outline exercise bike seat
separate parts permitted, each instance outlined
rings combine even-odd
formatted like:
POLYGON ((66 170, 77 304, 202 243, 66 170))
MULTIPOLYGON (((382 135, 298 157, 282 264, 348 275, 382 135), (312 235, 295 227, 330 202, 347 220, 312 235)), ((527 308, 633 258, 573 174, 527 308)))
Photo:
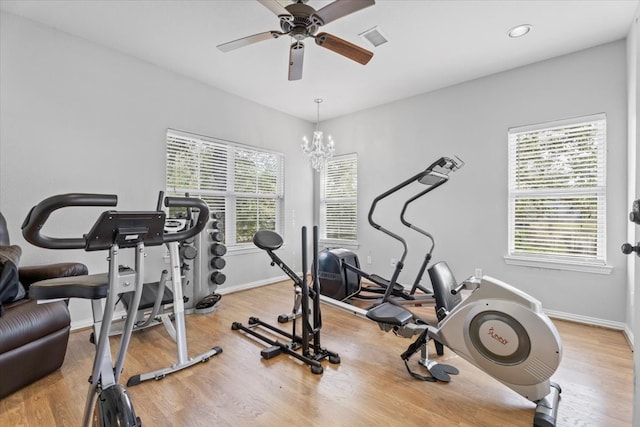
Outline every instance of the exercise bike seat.
POLYGON ((283 245, 283 240, 281 236, 277 233, 273 231, 269 230, 260 230, 254 234, 253 239, 253 243, 259 248, 263 250, 271 251, 279 249, 283 245))
POLYGON ((99 299, 106 298, 109 290, 109 282, 107 273, 96 274, 49 279, 33 283, 29 288, 29 295, 30 299, 41 300, 68 298, 99 299))
POLYGON ((443 320, 448 312, 452 311, 462 300, 460 293, 454 294, 451 291, 457 287, 456 280, 446 262, 440 261, 429 268, 428 273, 432 284, 436 305, 436 313, 439 321, 443 320))
POLYGON ((412 320, 413 316, 411 312, 402 306, 392 304, 388 302, 386 302, 367 310, 366 317, 378 323, 396 326, 403 326, 412 320))

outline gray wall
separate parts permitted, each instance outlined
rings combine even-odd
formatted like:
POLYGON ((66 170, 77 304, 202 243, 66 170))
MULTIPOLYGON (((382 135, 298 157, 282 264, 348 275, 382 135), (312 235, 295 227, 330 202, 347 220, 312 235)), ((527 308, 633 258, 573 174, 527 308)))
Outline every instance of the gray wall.
MULTIPOLYGON (((282 258, 294 264, 299 254, 299 225, 311 223, 311 203, 312 171, 298 149, 300 137, 313 131, 313 124, 292 117, 185 78, 122 54, 7 13, 1 13, 0 27, 0 208, 11 227, 12 241, 24 248, 23 265, 68 260, 78 260, 86 263, 93 272, 106 271, 105 254, 76 251, 57 251, 35 248, 23 240, 19 228, 30 207, 50 195, 69 192, 115 193, 119 195, 118 209, 145 210, 155 208, 158 191, 165 188, 165 135, 168 127, 285 152, 286 234, 291 242, 282 249, 282 258)), ((278 269, 270 267, 268 256, 257 250, 247 255, 227 255, 227 282, 220 290, 283 275, 278 269)), ((98 212, 75 209, 68 216, 52 214, 52 236, 67 229, 72 237, 88 231, 98 212)), ((148 280, 157 280, 161 271, 163 250, 155 247, 148 258, 148 280)), ((89 303, 74 300, 71 306, 74 325, 86 324, 90 318, 89 303)))
MULTIPOLYGON (((323 130, 334 135, 339 153, 359 152, 360 255, 363 262, 370 253, 374 264, 365 268, 383 275, 391 273, 390 259, 398 257, 399 247, 367 226, 366 213, 373 197, 420 170, 441 155, 458 154, 468 163, 448 184, 414 206, 407 216, 434 233, 437 243, 434 260, 447 259, 460 280, 478 267, 538 297, 546 308, 579 318, 622 324, 626 319, 625 260, 618 247, 625 238, 626 192, 626 98, 625 43, 620 41, 346 116, 322 124, 323 130), (608 256, 614 271, 609 275, 570 272, 504 265, 507 240, 506 220, 507 170, 506 132, 509 127, 601 112, 608 114, 608 256)), ((14 228, 13 240, 25 247, 25 263, 81 259, 97 272, 104 268, 103 255, 43 250, 32 247, 22 240, 17 230, 29 207, 46 196, 64 192, 113 192, 121 195, 121 209, 145 209, 155 205, 156 194, 164 185, 164 138, 167 126, 280 151, 286 153, 286 233, 290 241, 283 253, 286 262, 297 263, 298 226, 312 222, 312 173, 298 147, 299 136, 312 130, 313 125, 160 69, 146 63, 3 12, 1 24, 0 44, 0 208, 14 228)), ((282 274, 269 266, 264 254, 258 253, 228 257, 226 288, 256 282, 282 274)), ((66 220, 54 217, 54 225, 85 232, 90 215, 80 211, 66 220)), ((402 280, 411 284, 423 254, 413 249, 407 261, 402 280)), ((392 228, 399 226, 394 209, 381 206, 377 218, 392 228)), ((84 319, 89 313, 73 304, 74 320, 84 319)), ((422 242, 408 234, 411 248, 422 247, 422 242)))
MULTIPOLYGON (((414 204, 407 215, 410 221, 432 232, 437 242, 433 260, 447 260, 459 280, 473 274, 475 268, 482 268, 484 273, 502 279, 541 300, 543 307, 577 319, 622 326, 626 320, 626 260, 619 248, 626 235, 627 187, 627 163, 626 46, 623 40, 483 78, 342 117, 323 124, 323 130, 332 134, 339 151, 359 153, 359 254, 362 263, 370 253, 374 263, 366 269, 389 277, 392 271, 390 260, 399 256, 400 246, 368 225, 366 218, 370 204, 374 197, 423 169, 440 156, 459 155, 467 164, 447 184, 414 204), (507 252, 507 129, 513 127, 603 112, 607 115, 607 244, 608 264, 613 266, 612 273, 608 275, 506 265, 503 257, 507 252)), ((380 224, 401 232, 408 239, 410 251, 401 282, 411 284, 424 254, 424 243, 400 225, 398 204, 407 199, 406 193, 379 205, 376 218, 380 224)))

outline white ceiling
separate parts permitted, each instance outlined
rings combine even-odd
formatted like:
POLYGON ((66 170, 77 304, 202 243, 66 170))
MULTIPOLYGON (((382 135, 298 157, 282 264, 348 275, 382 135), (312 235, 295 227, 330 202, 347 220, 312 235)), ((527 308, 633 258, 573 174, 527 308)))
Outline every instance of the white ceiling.
MULTIPOLYGON (((629 29, 640 0, 548 0, 463 1, 459 0, 377 0, 375 5, 330 23, 320 29, 375 52, 373 59, 365 67, 306 40, 303 80, 291 82, 287 80, 290 38, 284 37, 265 41, 226 53, 217 50, 218 44, 260 32, 279 29, 278 18, 256 0, 206 1, 185 0, 125 1, 93 0, 36 0, 28 1, 0 0, 1 9, 45 24, 125 53, 264 105, 312 122, 316 120, 315 98, 322 98, 321 121, 494 73, 624 38, 629 29), (377 25, 390 41, 376 49, 357 34, 377 25), (534 28, 528 36, 511 40, 505 33, 517 24, 531 24, 534 28)), ((331 1, 309 0, 309 5, 318 10, 331 1)), ((285 6, 289 0, 278 0, 285 6)))

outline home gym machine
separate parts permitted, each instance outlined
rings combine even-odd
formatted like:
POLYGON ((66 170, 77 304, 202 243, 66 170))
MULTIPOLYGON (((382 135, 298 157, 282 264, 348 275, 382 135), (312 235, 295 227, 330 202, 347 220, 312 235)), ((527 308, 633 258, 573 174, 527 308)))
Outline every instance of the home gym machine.
MULTIPOLYGON (((140 303, 136 314, 140 320, 134 323, 134 331, 150 326, 160 321, 176 345, 177 362, 168 367, 141 374, 131 376, 127 382, 128 387, 137 385, 144 381, 152 379, 159 380, 168 375, 202 362, 207 362, 212 357, 223 352, 221 347, 216 346, 205 352, 191 358, 188 353, 185 318, 185 299, 183 295, 183 277, 188 274, 189 279, 193 280, 193 261, 197 255, 197 249, 191 245, 195 236, 187 240, 166 242, 169 255, 170 267, 170 272, 163 271, 159 282, 144 284, 140 303), (171 311, 164 312, 164 306, 171 304, 171 311), (151 313, 145 313, 150 309, 151 313)), ((209 211, 194 213, 191 208, 187 208, 186 213, 175 218, 166 218, 164 230, 166 236, 190 229, 198 222, 197 217, 204 214, 206 219, 209 211)), ((127 310, 133 303, 131 294, 122 294, 122 300, 127 310)), ((160 192, 158 201, 157 210, 161 210, 164 193, 160 192)))
MULTIPOLYGON (((171 266, 170 270, 164 269, 161 273, 159 281, 144 284, 141 299, 133 329, 135 331, 162 324, 174 341, 181 342, 180 334, 173 323, 176 317, 183 317, 186 313, 207 314, 215 309, 221 298, 220 294, 215 293, 217 287, 225 282, 226 277, 221 271, 227 263, 222 256, 226 251, 221 230, 222 226, 219 214, 214 212, 211 216, 209 235, 214 243, 211 246, 211 259, 205 260, 205 233, 201 233, 190 239, 166 245, 165 263, 171 266), (176 251, 180 272, 180 289, 173 293, 174 284, 171 273, 176 272, 176 251), (203 267, 202 262, 209 263, 211 271, 208 284, 206 281, 207 267, 203 267), (174 299, 183 299, 182 307, 174 306, 174 299)), ((168 214, 164 228, 165 233, 175 233, 192 227, 196 220, 197 215, 190 209, 182 209, 172 208, 168 214)), ((122 322, 113 323, 110 335, 119 335, 122 331, 122 322)), ((127 293, 120 296, 125 309, 131 304, 132 295, 127 293)), ((160 191, 157 210, 161 210, 165 192, 160 191)), ((183 197, 190 197, 187 192, 183 197)))
MULTIPOLYGON (((521 291, 503 282, 476 271, 477 277, 471 277, 459 285, 445 262, 439 262, 428 269, 436 301, 438 326, 426 324, 404 306, 397 304, 391 297, 390 287, 384 295, 383 303, 367 311, 366 316, 377 323, 384 332, 390 331, 407 338, 419 333, 418 338, 402 356, 406 363, 409 357, 421 348, 423 357, 422 363, 430 372, 435 380, 450 380, 448 373, 458 373, 455 368, 428 359, 428 343, 431 338, 453 350, 457 354, 524 397, 537 404, 534 420, 534 426, 555 426, 561 388, 549 379, 560 364, 562 349, 560 337, 554 325, 543 311, 540 302, 521 291), (463 289, 471 293, 464 301, 459 294, 463 289)), ((379 196, 373 202, 369 212, 369 222, 376 229, 386 234, 402 244, 403 254, 394 271, 391 282, 394 283, 401 271, 407 252, 407 245, 402 237, 384 228, 373 220, 373 215, 378 202, 413 182, 418 182, 429 186, 429 191, 448 180, 448 173, 459 168, 458 160, 443 157, 432 164, 425 170, 379 196)))
POLYGON ((125 387, 118 382, 123 369, 127 350, 130 340, 143 287, 145 247, 186 240, 201 232, 207 224, 208 206, 200 199, 167 197, 164 201, 167 207, 182 207, 198 209, 200 214, 193 227, 174 234, 164 234, 165 216, 164 211, 103 211, 89 232, 78 238, 67 238, 51 237, 42 234, 42 229, 51 214, 58 209, 69 207, 117 206, 117 195, 71 193, 49 197, 32 208, 22 226, 23 236, 29 242, 40 247, 52 249, 83 249, 87 251, 108 250, 108 273, 44 280, 31 285, 29 298, 37 300, 79 298, 90 299, 94 322, 93 327, 96 349, 83 418, 83 425, 118 426, 141 426, 141 421, 136 415, 130 398, 125 387), (109 342, 109 332, 118 295, 131 292, 133 296, 114 365, 109 342), (119 259, 123 249, 132 249, 135 254, 135 268, 120 268, 119 259))
POLYGON ((255 317, 250 317, 247 326, 235 321, 232 325, 232 330, 240 330, 269 344, 268 348, 261 350, 261 356, 265 359, 269 359, 284 353, 292 356, 310 366, 311 372, 315 374, 323 374, 323 367, 320 362, 326 358, 333 364, 340 364, 340 358, 338 354, 321 347, 321 331, 322 325, 320 303, 320 293, 317 270, 318 229, 314 225, 313 232, 313 243, 314 257, 312 265, 312 287, 309 287, 307 279, 307 232, 306 227, 302 227, 302 277, 299 276, 273 252, 282 246, 283 240, 279 234, 269 230, 258 231, 253 238, 254 244, 259 248, 266 251, 272 260, 271 265, 278 265, 292 280, 296 289, 300 289, 301 315, 293 316, 291 333, 275 327, 255 317), (255 331, 258 326, 275 335, 279 335, 287 338, 289 342, 282 342, 255 331), (301 323, 301 334, 296 334, 296 326, 299 319, 301 323))

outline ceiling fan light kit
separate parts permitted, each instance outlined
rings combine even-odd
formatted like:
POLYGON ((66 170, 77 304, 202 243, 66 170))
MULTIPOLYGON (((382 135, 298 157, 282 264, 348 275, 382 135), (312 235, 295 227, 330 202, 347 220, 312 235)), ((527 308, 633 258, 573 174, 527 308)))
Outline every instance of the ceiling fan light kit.
POLYGON ((340 18, 375 4, 375 0, 337 0, 317 10, 306 4, 308 0, 298 0, 284 7, 276 0, 256 0, 278 17, 281 31, 266 31, 221 44, 216 47, 223 52, 228 52, 255 43, 287 35, 293 39, 290 49, 289 64, 289 80, 301 80, 304 58, 304 39, 313 38, 316 44, 361 64, 366 65, 373 56, 373 53, 361 47, 331 34, 324 32, 316 34, 319 28, 340 18))

